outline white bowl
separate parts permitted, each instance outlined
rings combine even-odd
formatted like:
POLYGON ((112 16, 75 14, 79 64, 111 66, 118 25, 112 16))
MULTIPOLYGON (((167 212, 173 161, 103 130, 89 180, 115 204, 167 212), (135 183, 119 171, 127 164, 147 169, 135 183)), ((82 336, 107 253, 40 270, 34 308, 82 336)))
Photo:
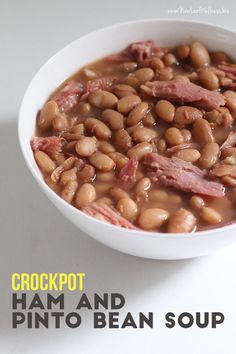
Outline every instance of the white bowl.
POLYGON ((201 41, 212 50, 222 50, 233 56, 236 49, 236 33, 226 29, 212 25, 190 21, 153 19, 119 24, 96 31, 78 39, 64 48, 51 58, 36 74, 30 84, 23 99, 19 115, 18 127, 20 144, 25 161, 34 177, 48 197, 53 203, 72 223, 95 239, 110 247, 129 254, 154 259, 179 259, 190 258, 208 254, 218 249, 236 241, 236 224, 208 231, 197 232, 193 234, 164 234, 153 232, 137 231, 129 230, 111 225, 88 216, 67 203, 56 194, 46 185, 36 164, 30 146, 30 139, 34 135, 36 114, 53 90, 63 81, 83 66, 107 55, 123 49, 131 42, 154 38, 158 44, 171 46, 184 42, 189 42, 196 39, 201 41))

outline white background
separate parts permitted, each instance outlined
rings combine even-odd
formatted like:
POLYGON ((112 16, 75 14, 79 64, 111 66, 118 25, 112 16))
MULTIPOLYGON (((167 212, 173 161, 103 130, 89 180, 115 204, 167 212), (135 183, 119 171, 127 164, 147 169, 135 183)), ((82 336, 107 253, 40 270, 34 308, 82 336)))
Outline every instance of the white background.
MULTIPOLYGON (((1 234, 0 255, 0 354, 92 354, 96 353, 111 354, 145 353, 152 354, 234 354, 236 350, 236 280, 235 276, 236 262, 236 245, 228 248, 213 256, 191 260, 167 262, 140 259, 119 253, 99 244, 73 227, 50 203, 40 190, 27 170, 20 153, 17 137, 16 123, 19 105, 27 85, 36 71, 49 57, 62 47, 80 36, 95 29, 118 22, 151 17, 171 17, 166 10, 181 7, 190 8, 189 0, 164 2, 159 0, 132 1, 124 0, 96 1, 88 0, 42 1, 24 0, 0 0, 0 157, 0 230, 1 234), (97 330, 92 329, 92 314, 84 311, 82 327, 78 329, 69 329, 62 325, 62 329, 49 329, 31 330, 24 327, 16 330, 11 329, 11 300, 10 277, 13 272, 86 272, 86 293, 91 296, 95 292, 122 292, 126 298, 126 307, 121 313, 121 320, 127 310, 133 313, 155 311, 155 328, 142 330, 107 329, 97 330), (225 323, 217 329, 179 328, 165 329, 164 314, 171 310, 177 314, 186 311, 222 311, 225 315, 225 323)), ((186 15, 180 13, 173 16, 217 23, 236 30, 235 15, 236 5, 234 1, 218 1, 212 2, 194 2, 192 8, 211 6, 215 9, 224 7, 230 13, 225 15, 200 14, 186 15)), ((79 294, 67 294, 66 311, 71 311, 75 305, 79 294)))

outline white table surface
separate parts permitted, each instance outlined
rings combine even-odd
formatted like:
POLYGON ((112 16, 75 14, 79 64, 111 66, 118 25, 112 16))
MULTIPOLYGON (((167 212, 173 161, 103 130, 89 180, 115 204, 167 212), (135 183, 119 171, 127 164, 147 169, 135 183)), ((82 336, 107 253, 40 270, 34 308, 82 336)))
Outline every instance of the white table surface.
MULTIPOLYGON (((44 0, 38 1, 28 0, 0 0, 0 154, 1 158, 0 173, 0 188, 1 192, 0 217, 1 242, 0 247, 0 354, 92 354, 96 353, 111 354, 145 353, 152 354, 234 354, 236 350, 236 302, 236 245, 211 256, 192 260, 165 262, 140 259, 116 252, 98 243, 75 228, 55 209, 38 187, 25 166, 18 146, 16 124, 19 105, 25 90, 30 80, 39 67, 54 53, 69 42, 90 31, 107 25, 132 19, 158 17, 172 17, 166 10, 177 9, 179 5, 191 10, 188 0, 163 2, 159 0, 147 0, 143 2, 132 0, 107 1, 77 0, 44 0), (131 330, 93 330, 91 324, 91 314, 85 313, 83 326, 78 329, 47 329, 33 330, 22 328, 15 330, 11 329, 11 298, 10 277, 13 272, 86 272, 86 293, 121 292, 126 296, 126 306, 122 314, 126 312, 153 311, 158 314, 155 329, 131 330), (222 311, 225 315, 225 323, 217 329, 199 329, 195 327, 188 329, 177 328, 170 330, 163 326, 162 315, 170 310, 177 314, 186 311, 222 311)), ((202 14, 185 15, 180 13, 173 16, 217 23, 232 28, 236 29, 235 17, 236 3, 232 1, 223 1, 217 0, 192 4, 192 10, 209 6, 215 9, 224 7, 229 13, 224 15, 202 14)), ((71 310, 76 297, 67 295, 66 311, 71 310)))

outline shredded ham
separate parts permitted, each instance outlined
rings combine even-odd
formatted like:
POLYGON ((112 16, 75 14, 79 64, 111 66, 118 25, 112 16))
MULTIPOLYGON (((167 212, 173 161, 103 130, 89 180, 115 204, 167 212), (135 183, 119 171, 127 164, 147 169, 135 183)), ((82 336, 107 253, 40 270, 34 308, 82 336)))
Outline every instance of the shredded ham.
POLYGON ((136 60, 139 61, 143 61, 143 60, 152 58, 154 56, 160 56, 160 57, 164 54, 164 50, 156 45, 154 41, 152 40, 145 40, 147 41, 136 42, 129 45, 127 49, 127 53, 136 60))
POLYGON ((71 80, 60 90, 54 94, 51 98, 51 100, 54 100, 58 105, 60 113, 61 112, 67 112, 71 109, 77 104, 79 100, 79 96, 82 94, 83 90, 83 86, 81 83, 74 81, 76 80, 71 80))
POLYGON ((166 186, 170 186, 183 191, 187 192, 200 194, 208 196, 216 197, 220 197, 224 196, 224 188, 222 184, 218 182, 212 181, 207 180, 207 176, 205 172, 192 164, 192 163, 184 161, 174 157, 170 158, 165 157, 160 155, 156 153, 148 153, 145 157, 145 165, 153 171, 149 174, 152 176, 155 176, 159 184, 166 186))
POLYGON ((138 230, 138 228, 136 227, 130 222, 121 216, 114 208, 110 207, 105 204, 102 204, 94 202, 82 208, 81 210, 87 214, 99 220, 107 222, 114 225, 133 230, 138 230))
POLYGON ((35 151, 40 150, 44 152, 54 159, 56 159, 61 151, 62 151, 62 139, 59 137, 55 136, 51 136, 49 137, 34 137, 31 141, 31 146, 33 151, 35 151))
POLYGON ((138 162, 137 158, 133 157, 134 158, 130 158, 128 162, 126 164, 121 170, 118 176, 118 180, 121 185, 127 188, 131 188, 135 182, 136 180, 136 174, 138 166, 138 162))
POLYGON ((105 77, 101 77, 103 78, 98 78, 93 80, 89 80, 87 83, 84 94, 81 96, 81 100, 85 100, 89 95, 89 94, 99 90, 110 91, 111 91, 112 88, 114 83, 116 80, 115 78, 105 77))
POLYGON ((207 110, 211 110, 225 105, 225 101, 224 96, 220 93, 216 91, 211 91, 190 82, 180 81, 158 81, 146 82, 145 85, 141 85, 141 89, 148 95, 153 97, 167 99, 171 101, 176 101, 182 103, 191 103, 196 106, 203 108, 207 110))

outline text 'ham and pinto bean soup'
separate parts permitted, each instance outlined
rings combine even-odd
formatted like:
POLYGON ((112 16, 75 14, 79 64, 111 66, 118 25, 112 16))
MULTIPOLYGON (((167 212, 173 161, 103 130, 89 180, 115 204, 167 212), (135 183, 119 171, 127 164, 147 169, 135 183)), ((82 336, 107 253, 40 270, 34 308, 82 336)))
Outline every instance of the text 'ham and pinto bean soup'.
POLYGON ((38 114, 36 136, 32 139, 31 144, 35 159, 48 185, 67 202, 93 217, 121 227, 170 233, 188 233, 226 225, 236 221, 236 66, 223 51, 211 52, 201 43, 182 44, 174 48, 159 47, 153 40, 130 44, 123 52, 106 57, 81 69, 72 77, 67 80, 51 95, 38 114))

